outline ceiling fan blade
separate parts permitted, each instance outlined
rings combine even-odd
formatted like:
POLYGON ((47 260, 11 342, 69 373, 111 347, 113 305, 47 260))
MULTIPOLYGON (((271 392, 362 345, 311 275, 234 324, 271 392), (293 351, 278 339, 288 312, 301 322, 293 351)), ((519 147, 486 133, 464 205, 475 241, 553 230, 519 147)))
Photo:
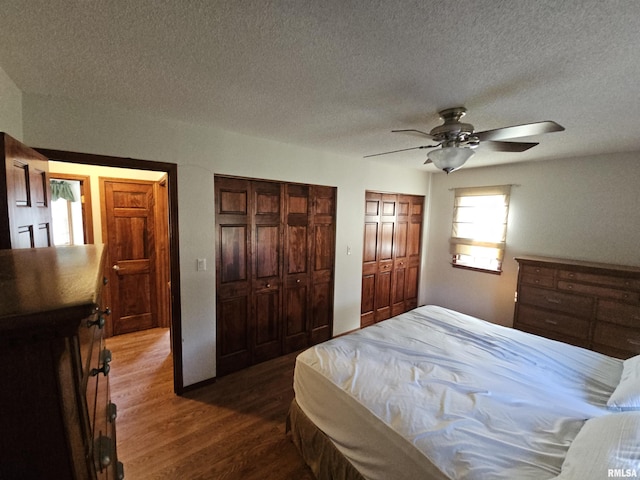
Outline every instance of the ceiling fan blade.
POLYGON ((492 141, 508 139, 520 137, 530 136, 559 131, 563 131, 565 128, 553 121, 544 121, 533 123, 506 127, 474 133, 475 136, 481 141, 492 140, 492 141))
POLYGON ((380 153, 368 155, 366 155, 362 158, 365 158, 383 155, 401 152, 406 151, 414 150, 418 149, 433 148, 437 147, 439 145, 424 145, 426 146, 421 146, 402 149, 391 151, 380 153))
POLYGON ((397 129, 390 132, 395 133, 417 133, 421 135, 419 136, 425 136, 432 139, 434 138, 431 134, 426 132, 415 129, 397 129))
POLYGON ((487 141, 481 143, 481 147, 494 151, 501 152, 523 152, 539 144, 538 143, 520 142, 487 141))

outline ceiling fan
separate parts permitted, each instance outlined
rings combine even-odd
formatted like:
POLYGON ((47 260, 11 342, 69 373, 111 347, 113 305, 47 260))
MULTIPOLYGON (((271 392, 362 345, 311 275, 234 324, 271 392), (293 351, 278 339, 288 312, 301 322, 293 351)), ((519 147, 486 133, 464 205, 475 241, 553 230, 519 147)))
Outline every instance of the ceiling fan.
POLYGON ((441 110, 439 114, 444 123, 434 128, 428 133, 420 130, 410 129, 392 130, 393 133, 414 133, 428 138, 438 143, 431 145, 425 145, 364 156, 365 158, 412 150, 438 148, 442 148, 428 152, 428 158, 425 164, 432 163, 447 174, 461 167, 474 153, 473 149, 482 146, 498 152, 523 152, 539 144, 538 143, 502 141, 508 139, 531 136, 559 131, 563 131, 564 127, 553 121, 544 121, 520 125, 504 127, 475 133, 473 125, 459 121, 468 111, 463 106, 441 110))

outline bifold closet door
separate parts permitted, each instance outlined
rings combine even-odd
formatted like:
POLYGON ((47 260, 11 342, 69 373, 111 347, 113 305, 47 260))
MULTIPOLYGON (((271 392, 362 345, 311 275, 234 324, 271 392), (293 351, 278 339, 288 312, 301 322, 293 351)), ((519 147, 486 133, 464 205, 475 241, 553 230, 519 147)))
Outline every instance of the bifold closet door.
POLYGON ((305 185, 285 185, 285 239, 284 274, 284 346, 285 352, 291 352, 306 347, 308 343, 309 314, 311 285, 310 276, 310 265, 312 242, 310 223, 310 210, 309 187, 305 185))
POLYGON ((312 285, 310 299, 311 303, 309 337, 309 346, 330 339, 332 335, 333 323, 335 252, 336 199, 336 187, 310 185, 312 204, 311 220, 312 230, 312 248, 310 281, 312 285))
POLYGON ((216 286, 217 294, 216 311, 217 333, 217 375, 220 376, 252 364, 252 356, 251 341, 253 330, 250 320, 252 301, 251 228, 251 183, 247 180, 215 177, 216 200, 216 286))
POLYGON ((283 249, 281 192, 283 186, 279 183, 252 181, 251 186, 252 207, 251 212, 252 229, 251 254, 252 261, 251 276, 253 296, 252 305, 253 332, 251 339, 254 363, 274 358, 282 354, 281 308, 282 302, 282 273, 283 249))
POLYGON ((361 309, 361 327, 365 327, 399 314, 416 307, 417 301, 419 274, 421 259, 421 238, 424 197, 420 196, 371 192, 366 192, 365 207, 361 309))
POLYGON ((216 212, 217 375, 222 375, 332 338, 335 237, 336 188, 215 176, 216 212))

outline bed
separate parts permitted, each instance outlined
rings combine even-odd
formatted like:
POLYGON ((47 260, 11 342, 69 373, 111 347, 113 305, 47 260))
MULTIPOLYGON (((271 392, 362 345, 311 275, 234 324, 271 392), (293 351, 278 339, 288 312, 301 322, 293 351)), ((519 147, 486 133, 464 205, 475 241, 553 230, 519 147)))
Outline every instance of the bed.
POLYGON ((424 306, 367 328, 317 345, 301 353, 295 361, 294 398, 287 421, 292 439, 318 479, 373 480, 514 479, 589 478, 607 478, 619 473, 640 476, 640 411, 633 410, 640 407, 640 356, 626 361, 494 324, 437 306, 424 306))

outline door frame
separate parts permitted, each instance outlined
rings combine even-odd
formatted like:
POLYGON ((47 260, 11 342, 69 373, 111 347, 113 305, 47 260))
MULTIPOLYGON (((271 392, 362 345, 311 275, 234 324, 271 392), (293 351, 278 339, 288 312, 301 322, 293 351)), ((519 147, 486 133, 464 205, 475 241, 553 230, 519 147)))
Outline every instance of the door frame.
POLYGON ((170 274, 172 287, 171 304, 171 341, 173 366, 174 392, 178 395, 182 395, 185 391, 183 376, 182 347, 182 334, 179 261, 178 197, 178 165, 171 163, 110 156, 41 148, 34 148, 50 160, 80 164, 115 167, 166 172, 168 181, 169 233, 170 274))

